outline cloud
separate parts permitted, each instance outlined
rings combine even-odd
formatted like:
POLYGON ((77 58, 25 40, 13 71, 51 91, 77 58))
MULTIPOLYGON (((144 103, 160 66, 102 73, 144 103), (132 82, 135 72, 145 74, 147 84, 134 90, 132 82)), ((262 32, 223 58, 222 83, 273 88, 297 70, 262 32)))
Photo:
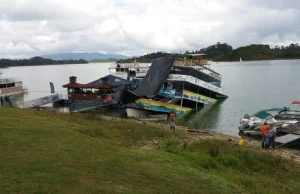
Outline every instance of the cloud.
POLYGON ((157 51, 182 51, 199 49, 219 41, 228 43, 236 47, 253 43, 286 44, 298 41, 300 36, 299 17, 300 2, 293 0, 288 2, 281 0, 247 0, 243 1, 229 0, 100 0, 63 0, 2 0, 0 10, 0 44, 1 48, 0 57, 30 57, 45 54, 63 52, 100 52, 136 55, 157 51))

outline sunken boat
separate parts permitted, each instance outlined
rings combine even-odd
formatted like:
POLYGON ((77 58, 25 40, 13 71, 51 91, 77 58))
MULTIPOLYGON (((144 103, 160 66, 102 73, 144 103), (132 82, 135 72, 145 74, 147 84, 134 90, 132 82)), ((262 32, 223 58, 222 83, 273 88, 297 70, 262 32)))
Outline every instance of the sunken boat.
POLYGON ((205 54, 194 54, 192 55, 188 55, 188 58, 178 59, 168 57, 156 59, 154 60, 142 81, 135 90, 126 90, 123 94, 122 103, 126 105, 126 112, 130 114, 136 114, 137 117, 140 112, 150 111, 160 113, 169 113, 173 110, 178 116, 193 109, 196 109, 202 106, 214 104, 219 100, 228 97, 221 90, 222 76, 211 68, 211 66, 206 59, 204 59, 205 54))

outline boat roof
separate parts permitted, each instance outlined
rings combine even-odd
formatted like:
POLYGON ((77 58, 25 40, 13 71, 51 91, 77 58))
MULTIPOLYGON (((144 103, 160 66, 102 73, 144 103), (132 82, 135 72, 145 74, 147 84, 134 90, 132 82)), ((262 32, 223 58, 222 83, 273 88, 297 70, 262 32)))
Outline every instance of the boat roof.
POLYGON ((270 108, 272 109, 268 109, 262 110, 252 115, 253 116, 263 119, 265 119, 271 116, 272 116, 272 114, 268 112, 278 112, 284 110, 283 108, 270 108))
POLYGON ((108 75, 106 76, 89 83, 90 84, 103 84, 104 80, 107 80, 107 84, 114 86, 129 85, 138 83, 141 81, 136 81, 128 80, 112 75, 108 75))
POLYGON ((111 89, 116 87, 117 86, 113 86, 108 84, 87 84, 73 83, 69 83, 64 85, 61 87, 66 88, 79 88, 94 89, 111 89))
POLYGON ((184 55, 191 56, 204 56, 208 54, 203 53, 199 53, 197 54, 186 54, 184 55))
POLYGON ((300 104, 300 101, 293 101, 292 104, 300 104))

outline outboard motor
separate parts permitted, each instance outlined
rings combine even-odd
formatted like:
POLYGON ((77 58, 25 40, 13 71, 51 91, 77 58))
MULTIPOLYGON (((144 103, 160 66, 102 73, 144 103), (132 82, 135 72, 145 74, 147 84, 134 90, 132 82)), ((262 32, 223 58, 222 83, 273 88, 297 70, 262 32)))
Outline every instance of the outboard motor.
POLYGON ((247 114, 245 114, 244 117, 246 119, 250 119, 250 116, 247 114))

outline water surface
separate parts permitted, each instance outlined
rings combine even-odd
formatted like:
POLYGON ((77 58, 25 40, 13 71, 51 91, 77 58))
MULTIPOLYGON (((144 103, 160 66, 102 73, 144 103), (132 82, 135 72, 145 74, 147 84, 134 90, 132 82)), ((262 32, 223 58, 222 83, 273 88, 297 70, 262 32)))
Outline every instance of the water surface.
MULTIPOLYGON (((239 134, 237 128, 239 124, 239 119, 246 113, 252 114, 259 110, 274 107, 281 107, 288 106, 292 100, 300 100, 300 60, 275 60, 277 61, 235 62, 212 63, 212 68, 223 75, 222 87, 223 93, 228 95, 229 98, 212 106, 206 107, 194 114, 188 115, 185 124, 202 129, 207 129, 221 132, 226 134, 235 135, 239 134)), ((4 70, 4 76, 11 77, 21 77, 25 86, 28 88, 28 93, 18 99, 23 100, 29 100, 48 95, 50 94, 50 90, 49 81, 54 83, 56 92, 66 94, 66 90, 60 86, 69 82, 68 76, 77 76, 78 83, 87 83, 109 74, 108 68, 111 63, 101 63, 99 64, 88 64, 68 65, 46 66, 12 67, 4 70)))

